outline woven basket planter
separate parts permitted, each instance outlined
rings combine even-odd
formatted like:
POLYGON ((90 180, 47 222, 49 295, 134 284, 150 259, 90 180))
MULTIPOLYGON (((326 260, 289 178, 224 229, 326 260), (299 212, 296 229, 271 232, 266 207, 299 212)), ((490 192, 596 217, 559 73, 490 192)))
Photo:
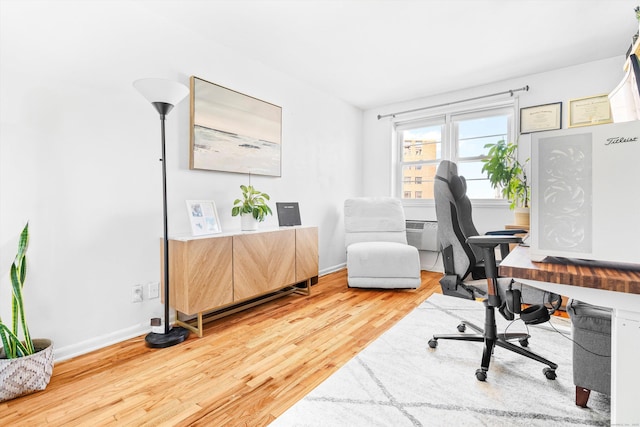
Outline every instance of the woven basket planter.
POLYGON ((34 339, 33 341, 36 353, 28 356, 11 359, 5 359, 4 350, 0 351, 0 402, 8 400, 37 391, 44 390, 48 384, 52 374, 54 362, 52 341, 47 339, 34 339))

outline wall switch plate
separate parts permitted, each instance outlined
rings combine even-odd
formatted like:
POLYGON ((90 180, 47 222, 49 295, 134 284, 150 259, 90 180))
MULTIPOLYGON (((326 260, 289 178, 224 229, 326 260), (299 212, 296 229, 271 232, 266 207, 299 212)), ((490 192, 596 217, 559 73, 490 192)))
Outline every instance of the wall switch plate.
POLYGON ((148 298, 151 299, 159 298, 159 283, 157 282, 152 282, 148 284, 148 298))
POLYGON ((132 289, 132 301, 133 303, 137 303, 142 302, 143 298, 143 289, 142 285, 134 285, 132 289))

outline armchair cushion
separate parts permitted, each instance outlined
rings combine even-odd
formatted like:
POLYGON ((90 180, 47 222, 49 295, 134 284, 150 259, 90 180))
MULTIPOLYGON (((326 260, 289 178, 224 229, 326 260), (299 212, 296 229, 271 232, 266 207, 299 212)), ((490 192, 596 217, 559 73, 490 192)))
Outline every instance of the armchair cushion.
POLYGON ((346 200, 344 205, 345 213, 345 246, 347 247, 353 243, 365 241, 386 241, 402 243, 406 244, 406 227, 404 213, 402 206, 398 199, 378 197, 380 198, 359 198, 346 200))
POLYGON ((420 263, 418 251, 415 247, 400 243, 392 242, 363 242, 351 244, 347 249, 348 280, 349 286, 366 287, 399 288, 400 287, 415 288, 419 287, 421 282, 420 273, 420 263))

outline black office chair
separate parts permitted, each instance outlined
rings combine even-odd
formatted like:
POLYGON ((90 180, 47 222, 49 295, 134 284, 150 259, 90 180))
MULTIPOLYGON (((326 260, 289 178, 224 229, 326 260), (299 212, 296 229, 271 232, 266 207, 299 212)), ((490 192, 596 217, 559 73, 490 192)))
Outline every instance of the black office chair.
POLYGON ((437 168, 434 186, 439 241, 442 249, 444 269, 444 275, 440 282, 444 295, 473 299, 486 296, 483 302, 485 306, 485 327, 481 328, 465 320, 458 325, 459 334, 436 334, 428 343, 430 348, 436 348, 440 339, 484 342, 484 349, 481 366, 476 372, 476 378, 481 381, 486 380, 492 353, 495 345, 548 365, 543 371, 547 379, 556 379, 556 364, 524 348, 528 345, 529 334, 523 333, 498 333, 495 318, 496 307, 507 320, 515 320, 516 313, 526 324, 537 324, 550 320, 550 314, 558 308, 561 302, 560 296, 515 283, 512 279, 498 278, 497 270, 496 249, 500 245, 501 257, 508 255, 509 244, 520 243, 522 238, 508 234, 516 233, 523 230, 510 230, 490 233, 480 237, 473 223, 471 203, 466 194, 466 182, 463 176, 458 176, 456 164, 449 161, 442 161, 437 168), (466 281, 470 275, 474 279, 485 279, 486 283, 479 284, 466 281), (540 302, 522 309, 522 302, 540 302), (475 330, 476 334, 463 333, 468 326, 475 330), (519 340, 521 346, 512 343, 512 341, 519 340))

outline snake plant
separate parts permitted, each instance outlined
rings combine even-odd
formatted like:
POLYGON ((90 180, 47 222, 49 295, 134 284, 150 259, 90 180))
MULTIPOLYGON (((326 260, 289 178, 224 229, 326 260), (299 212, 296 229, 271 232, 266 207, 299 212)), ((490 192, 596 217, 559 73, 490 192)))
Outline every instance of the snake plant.
POLYGON ((10 328, 0 319, 0 336, 6 358, 16 358, 36 353, 29 331, 25 317, 22 291, 25 281, 27 268, 26 259, 26 255, 29 239, 28 222, 20 235, 17 255, 11 267, 10 274, 12 293, 12 327, 10 328), (19 337, 19 332, 20 326, 22 329, 23 341, 19 337))

